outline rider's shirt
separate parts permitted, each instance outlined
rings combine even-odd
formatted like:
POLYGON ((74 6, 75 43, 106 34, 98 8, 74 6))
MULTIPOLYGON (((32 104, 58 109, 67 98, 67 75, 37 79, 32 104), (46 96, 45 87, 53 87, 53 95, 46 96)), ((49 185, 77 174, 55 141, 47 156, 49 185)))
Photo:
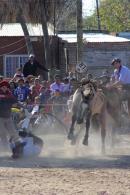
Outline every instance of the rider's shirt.
POLYGON ((117 81, 121 81, 122 84, 130 84, 130 69, 125 66, 121 66, 121 67, 117 72, 117 69, 114 73, 114 76, 117 81))

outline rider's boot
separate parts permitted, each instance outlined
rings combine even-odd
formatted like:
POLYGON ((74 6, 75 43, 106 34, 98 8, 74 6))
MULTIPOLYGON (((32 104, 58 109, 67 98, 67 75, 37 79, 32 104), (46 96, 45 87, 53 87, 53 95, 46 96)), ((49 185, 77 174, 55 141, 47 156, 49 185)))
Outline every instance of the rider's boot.
POLYGON ((11 150, 12 148, 12 158, 15 159, 21 158, 23 155, 23 150, 26 143, 24 142, 18 142, 20 141, 16 142, 12 145, 11 150))

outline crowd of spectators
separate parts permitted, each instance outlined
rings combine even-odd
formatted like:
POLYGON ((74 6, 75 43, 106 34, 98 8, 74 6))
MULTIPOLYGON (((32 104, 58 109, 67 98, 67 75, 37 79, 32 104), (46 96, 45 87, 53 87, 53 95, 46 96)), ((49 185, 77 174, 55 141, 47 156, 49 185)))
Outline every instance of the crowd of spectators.
MULTIPOLYGON (((22 103, 26 103, 29 110, 32 110, 35 105, 35 100, 39 98, 39 104, 43 106, 46 110, 51 108, 47 105, 53 105, 53 111, 57 114, 62 112, 64 106, 62 105, 66 104, 68 99, 75 89, 74 88, 73 81, 76 79, 69 76, 62 79, 60 75, 57 75, 59 74, 54 75, 54 80, 50 81, 41 79, 41 75, 37 76, 29 75, 25 78, 23 74, 21 68, 18 68, 12 79, 9 80, 10 89, 13 95, 14 95, 18 102, 22 103)), ((5 79, 1 78, 1 81, 5 79)))

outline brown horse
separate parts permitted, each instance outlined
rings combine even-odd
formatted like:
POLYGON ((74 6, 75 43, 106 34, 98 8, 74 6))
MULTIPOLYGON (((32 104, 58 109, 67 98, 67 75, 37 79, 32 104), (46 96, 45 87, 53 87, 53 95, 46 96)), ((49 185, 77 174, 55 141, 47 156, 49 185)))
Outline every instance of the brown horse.
POLYGON ((86 122, 86 130, 83 142, 84 145, 88 145, 88 140, 90 124, 91 123, 93 127, 97 129, 101 128, 101 133, 102 149, 101 147, 102 153, 105 153, 105 148, 106 128, 106 113, 108 112, 114 120, 115 124, 114 128, 117 127, 119 121, 119 117, 118 115, 120 106, 120 102, 117 93, 114 91, 109 91, 104 88, 103 90, 97 88, 97 85, 95 88, 95 83, 91 81, 87 81, 83 86, 77 89, 73 96, 72 115, 72 121, 70 129, 68 136, 68 139, 72 140, 75 139, 74 130, 74 126, 76 122, 79 124, 83 123, 84 118, 86 122), (114 101, 112 101, 112 97, 114 97, 114 101))

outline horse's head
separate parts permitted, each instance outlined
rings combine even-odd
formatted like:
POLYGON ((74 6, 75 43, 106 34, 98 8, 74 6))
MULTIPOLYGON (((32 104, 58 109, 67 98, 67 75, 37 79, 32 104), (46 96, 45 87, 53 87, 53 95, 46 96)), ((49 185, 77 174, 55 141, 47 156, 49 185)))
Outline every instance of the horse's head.
POLYGON ((81 92, 82 96, 81 101, 79 103, 79 109, 77 113, 77 122, 78 124, 82 123, 86 112, 90 112, 89 106, 92 99, 96 91, 92 83, 89 82, 89 83, 84 84, 81 88, 81 92))
POLYGON ((82 94, 83 102, 88 103, 89 104, 92 99, 93 98, 96 91, 94 84, 91 82, 89 83, 88 83, 82 86, 82 94))

